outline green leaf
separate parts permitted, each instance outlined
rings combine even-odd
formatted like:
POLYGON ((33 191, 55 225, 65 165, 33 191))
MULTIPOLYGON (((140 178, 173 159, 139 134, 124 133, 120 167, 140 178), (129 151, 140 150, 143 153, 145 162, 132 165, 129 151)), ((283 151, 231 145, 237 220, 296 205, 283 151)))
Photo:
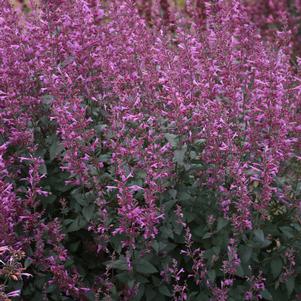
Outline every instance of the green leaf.
POLYGON ((148 301, 155 300, 156 293, 149 285, 146 290, 145 296, 146 294, 146 300, 148 301))
POLYGON ((125 258, 123 257, 117 260, 113 261, 112 261, 108 263, 109 266, 114 269, 127 271, 128 269, 128 265, 125 258))
POLYGON ((271 294, 268 290, 263 290, 260 294, 264 299, 269 300, 273 300, 273 298, 271 294))
POLYGON ((170 189, 168 192, 170 196, 171 196, 173 200, 175 200, 177 195, 177 190, 173 189, 170 189))
POLYGON ((159 288, 159 292, 163 295, 168 297, 172 297, 172 295, 169 289, 166 285, 161 285, 159 288))
POLYGON ((276 278, 281 273, 283 265, 282 261, 280 257, 278 257, 274 259, 271 262, 271 270, 274 278, 276 278))
POLYGON ((217 227, 216 231, 219 232, 221 230, 229 223, 228 220, 227 220, 223 218, 220 217, 218 218, 217 227))
POLYGON ((170 211, 174 206, 177 202, 177 200, 173 199, 172 200, 165 202, 164 205, 165 211, 166 213, 170 211))
POLYGON ((58 143, 58 141, 56 138, 53 143, 51 145, 49 149, 49 157, 50 161, 53 161, 54 158, 63 151, 64 147, 62 144, 58 143))
POLYGON ((265 239, 264 236, 264 232, 260 229, 256 229, 254 232, 254 240, 261 243, 264 243, 265 239))
POLYGON ((157 287, 159 287, 161 285, 162 279, 159 278, 153 275, 151 277, 153 285, 157 287))
POLYGON ((240 277, 244 277, 245 275, 245 273, 242 266, 243 265, 239 265, 237 269, 237 270, 236 274, 240 277))
POLYGON ((159 242, 155 240, 156 241, 153 241, 152 247, 157 254, 159 253, 160 247, 159 242))
POLYGON ((209 300, 208 295, 206 293, 202 292, 200 292, 195 299, 192 300, 199 301, 205 301, 209 300))
POLYGON ((71 243, 69 246, 70 251, 72 252, 76 252, 78 249, 80 245, 80 241, 76 241, 78 242, 71 243))
POLYGON ((71 193, 72 196, 77 202, 78 203, 82 206, 85 206, 86 205, 86 201, 84 196, 83 195, 80 191, 80 189, 76 188, 78 189, 74 189, 71 193))
POLYGON ((208 271, 208 277, 210 281, 214 282, 216 277, 216 271, 215 270, 212 270, 208 271))
POLYGON ((169 238, 174 239, 174 234, 171 228, 167 226, 163 226, 165 227, 161 227, 160 231, 161 231, 162 236, 165 238, 169 238))
POLYGON ((213 233, 212 232, 208 232, 201 238, 203 239, 207 239, 211 237, 212 237, 213 233))
POLYGON ((85 227, 86 225, 86 221, 80 216, 78 216, 69 226, 67 229, 67 233, 72 232, 78 231, 79 230, 85 227))
POLYGON ((289 297, 291 295, 294 290, 295 286, 295 279, 294 277, 290 277, 285 283, 288 293, 289 297))
MULTIPOLYGON (((116 279, 123 284, 128 285, 129 285, 130 282, 132 282, 132 275, 130 275, 128 269, 127 270, 119 273, 119 271, 116 275, 116 279)), ((125 270, 125 268, 122 268, 122 265, 121 268, 116 269, 119 270, 125 270)))
POLYGON ((175 150, 174 155, 174 160, 178 165, 182 166, 184 163, 185 154, 187 149, 187 146, 186 145, 182 147, 183 148, 179 150, 175 150))
POLYGON ((95 212, 95 205, 93 204, 90 205, 83 208, 83 212, 82 212, 84 217, 85 217, 88 222, 90 221, 92 217, 95 212))
POLYGON ((135 270, 140 273, 145 274, 150 274, 157 273, 158 271, 153 264, 152 264, 145 259, 138 259, 134 264, 135 270))
POLYGON ((117 235, 110 238, 112 239, 110 241, 112 246, 117 253, 120 253, 122 249, 122 240, 125 238, 121 235, 117 235))
POLYGON ((183 229, 183 225, 179 223, 176 223, 174 226, 174 233, 178 235, 180 235, 182 233, 183 229))
POLYGON ((251 250, 253 249, 247 246, 242 246, 240 249, 240 257, 242 261, 242 262, 247 263, 248 263, 251 258, 253 250, 251 250))
POLYGON ((49 205, 53 204, 56 200, 57 199, 56 195, 49 195, 46 197, 42 197, 43 201, 43 205, 49 205))
POLYGON ((281 232, 285 235, 287 239, 290 239, 294 238, 293 229, 290 227, 288 226, 284 226, 279 228, 281 232))

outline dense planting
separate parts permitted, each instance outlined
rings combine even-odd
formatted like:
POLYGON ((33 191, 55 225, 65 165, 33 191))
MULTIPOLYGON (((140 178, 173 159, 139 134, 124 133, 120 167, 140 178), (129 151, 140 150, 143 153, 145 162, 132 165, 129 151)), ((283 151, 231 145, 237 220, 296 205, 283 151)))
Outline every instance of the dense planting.
POLYGON ((276 300, 301 300, 301 173, 300 153, 301 115, 301 61, 298 57, 300 2, 273 1, 263 10, 264 1, 189 1, 179 6, 170 1, 94 0, 44 0, 25 15, 14 11, 7 0, 0 1, 0 300, 201 300, 276 300))

